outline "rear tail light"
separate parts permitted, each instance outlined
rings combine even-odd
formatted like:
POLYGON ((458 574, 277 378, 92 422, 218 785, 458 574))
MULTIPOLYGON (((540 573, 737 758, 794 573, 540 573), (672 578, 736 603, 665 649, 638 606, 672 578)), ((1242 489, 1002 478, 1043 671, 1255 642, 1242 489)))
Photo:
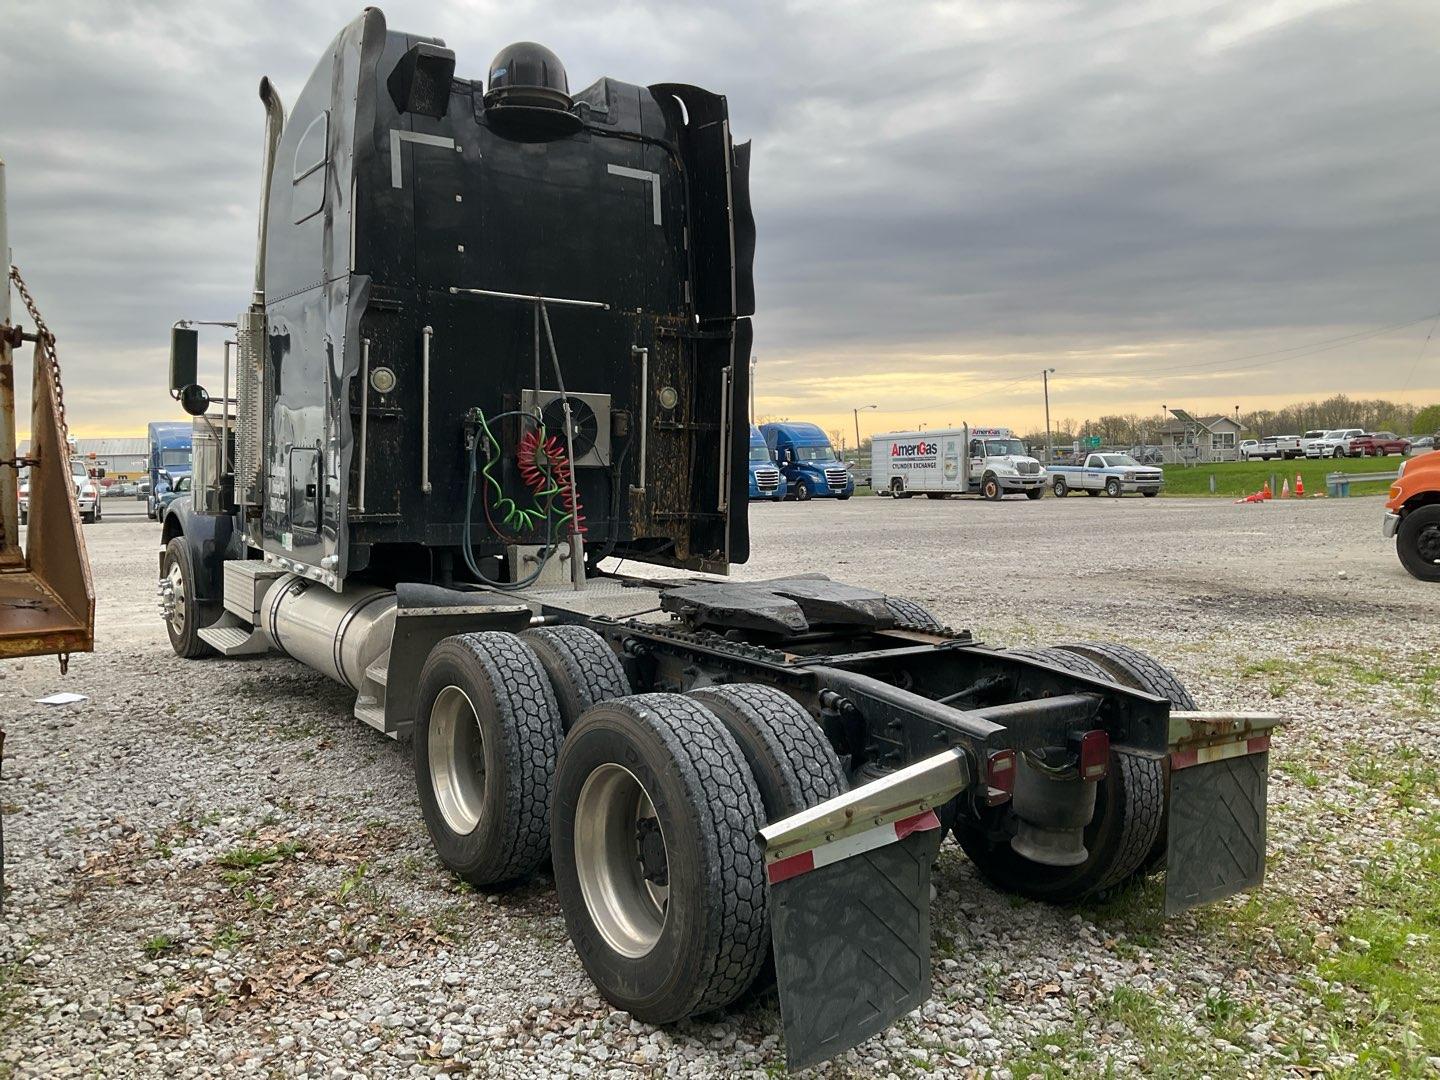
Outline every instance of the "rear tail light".
POLYGON ((1109 735, 1106 731, 1096 729, 1088 731, 1080 737, 1079 754, 1079 768, 1081 779, 1088 781, 1097 781, 1107 776, 1110 745, 1109 735))
POLYGON ((987 758, 985 776, 987 787, 986 800, 989 805, 998 805, 1007 801, 1014 791, 1016 772, 1016 756, 1014 751, 1009 749, 994 752, 987 758))

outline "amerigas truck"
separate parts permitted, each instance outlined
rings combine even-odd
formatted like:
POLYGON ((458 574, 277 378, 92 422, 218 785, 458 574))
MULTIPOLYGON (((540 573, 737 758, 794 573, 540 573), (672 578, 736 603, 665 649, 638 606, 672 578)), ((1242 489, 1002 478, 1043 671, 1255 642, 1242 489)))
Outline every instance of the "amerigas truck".
POLYGON ((930 994, 930 866, 951 835, 990 881, 1014 893, 1066 905, 1167 866, 1167 909, 1178 910, 1258 883, 1263 869, 1269 715, 1202 712, 1163 666, 1119 645, 1006 651, 944 626, 914 602, 825 578, 797 546, 790 577, 732 582, 720 575, 747 559, 748 374, 754 306, 748 144, 733 144, 725 97, 683 83, 636 85, 605 77, 572 94, 559 57, 533 42, 508 47, 471 78, 440 40, 394 31, 372 6, 327 47, 287 118, 270 83, 254 298, 236 320, 239 349, 214 398, 198 381, 194 328, 173 329, 171 385, 195 420, 192 486, 162 522, 158 588, 166 631, 180 656, 283 654, 352 689, 360 738, 408 737, 418 805, 440 863, 478 889, 505 888, 548 868, 574 949, 601 996, 643 1023, 671 1023, 728 1007, 758 980, 775 980, 791 1066, 832 1058, 920 1006, 930 994), (679 569, 665 580, 606 571, 610 556, 679 569))
POLYGON ((1038 460, 1027 455, 1022 444, 1008 428, 962 426, 958 428, 878 434, 872 438, 872 483, 875 491, 906 499, 918 493, 934 498, 975 493, 995 502, 1008 493, 1023 493, 1032 500, 1042 498, 1047 475, 1038 460))

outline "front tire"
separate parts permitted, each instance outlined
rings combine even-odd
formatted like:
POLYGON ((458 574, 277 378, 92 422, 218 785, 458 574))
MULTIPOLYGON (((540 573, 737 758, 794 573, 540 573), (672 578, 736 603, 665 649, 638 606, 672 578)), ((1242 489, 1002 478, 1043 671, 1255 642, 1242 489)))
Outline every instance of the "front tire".
POLYGON ((739 745, 722 722, 696 700, 676 694, 644 694, 600 705, 587 712, 567 738, 557 765, 552 828, 553 861, 557 893, 576 952, 604 998, 645 1023, 667 1023, 725 1006, 746 990, 762 967, 770 946, 764 859, 757 835, 766 811, 739 745))
POLYGON ((1044 488, 1041 486, 1026 491, 1026 498, 1032 501, 1041 499, 1044 494, 1044 488))
POLYGON ((812 497, 812 493, 804 480, 796 481, 795 494, 795 498, 800 502, 809 501, 812 497))
POLYGON ((988 501, 1000 501, 1003 496, 1003 490, 997 478, 992 475, 987 475, 982 479, 981 490, 982 497, 988 501))
POLYGON ((165 602, 165 625, 172 649, 179 658, 192 659, 207 655, 213 651, 198 635, 202 613, 201 604, 196 594, 197 573, 191 549, 182 535, 171 539, 166 546, 165 574, 162 583, 169 590, 165 602))
POLYGON ((1119 480, 1112 477, 1106 481, 1105 488, 1105 492, 1108 497, 1115 498, 1121 497, 1122 493, 1122 487, 1119 480))
POLYGON ((1433 504, 1412 509, 1401 519, 1396 538, 1398 555, 1402 564, 1408 572, 1418 579, 1425 581, 1440 581, 1440 504, 1433 504))
POLYGON ((460 878, 481 889, 515 881, 531 873, 549 855, 549 810, 553 791, 555 762, 563 739, 562 717, 545 671, 535 654, 512 634, 491 631, 447 637, 433 648, 421 672, 413 743, 415 776, 422 815, 439 859, 460 878))

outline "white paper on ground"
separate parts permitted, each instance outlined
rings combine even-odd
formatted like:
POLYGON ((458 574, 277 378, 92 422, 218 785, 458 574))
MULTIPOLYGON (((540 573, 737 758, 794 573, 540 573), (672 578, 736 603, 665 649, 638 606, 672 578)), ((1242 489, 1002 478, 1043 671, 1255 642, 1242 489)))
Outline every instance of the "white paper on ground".
POLYGON ((88 700, 86 695, 70 692, 59 692, 48 696, 35 699, 36 703, 51 705, 64 705, 88 700))

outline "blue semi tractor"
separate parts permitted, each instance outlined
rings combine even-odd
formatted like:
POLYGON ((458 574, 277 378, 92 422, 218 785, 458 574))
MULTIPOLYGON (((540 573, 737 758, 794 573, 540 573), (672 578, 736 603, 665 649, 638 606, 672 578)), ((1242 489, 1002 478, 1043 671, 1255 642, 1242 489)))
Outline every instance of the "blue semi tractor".
POLYGON ((759 428, 752 424, 750 430, 749 473, 749 500, 780 501, 786 497, 788 488, 787 480, 776 465, 772 454, 759 428))
POLYGON ((192 422, 152 421, 148 426, 149 459, 147 469, 149 481, 149 492, 146 496, 147 517, 154 521, 158 516, 160 508, 159 495, 174 488, 181 477, 190 475, 191 470, 192 422))
POLYGON ((809 423, 778 422, 761 425, 761 431, 789 488, 789 497, 802 501, 815 497, 850 498, 854 491, 854 480, 846 466, 839 459, 828 438, 819 426, 809 423))

